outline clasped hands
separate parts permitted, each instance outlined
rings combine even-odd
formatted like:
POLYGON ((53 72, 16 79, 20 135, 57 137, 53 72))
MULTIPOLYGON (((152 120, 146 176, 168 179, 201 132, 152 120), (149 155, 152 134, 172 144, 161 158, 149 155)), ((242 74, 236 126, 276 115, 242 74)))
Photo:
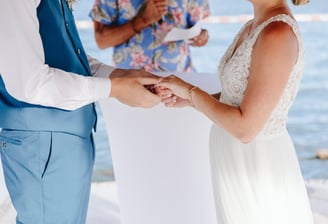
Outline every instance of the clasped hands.
POLYGON ((169 107, 182 107, 192 105, 190 91, 193 87, 192 85, 173 75, 166 77, 161 77, 148 72, 142 69, 115 69, 110 76, 111 84, 111 88, 110 97, 113 97, 117 99, 121 102, 130 106, 148 108, 152 107, 162 102, 169 107))
POLYGON ((167 77, 163 77, 161 81, 159 83, 145 86, 148 90, 154 94, 155 94, 160 97, 162 103, 163 103, 168 107, 178 107, 193 106, 192 98, 191 96, 191 92, 194 88, 194 86, 186 82, 174 75, 171 75, 167 77))

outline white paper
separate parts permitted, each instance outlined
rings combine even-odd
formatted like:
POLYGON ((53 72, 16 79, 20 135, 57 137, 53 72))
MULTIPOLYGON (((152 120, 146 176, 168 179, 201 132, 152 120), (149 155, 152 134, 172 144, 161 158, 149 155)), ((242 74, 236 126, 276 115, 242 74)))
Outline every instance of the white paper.
MULTIPOLYGON (((177 109, 167 108, 162 105, 147 109, 129 107, 115 100, 102 100, 100 103, 108 133, 119 197, 121 220, 122 224, 216 224, 215 211, 210 171, 208 142, 210 129, 212 122, 205 116, 191 107, 177 109)), ((219 83, 216 74, 177 74, 182 78, 212 93, 219 91, 219 83)))
POLYGON ((201 30, 201 21, 198 21, 195 25, 187 29, 175 28, 174 28, 169 32, 166 35, 163 41, 165 42, 172 41, 183 40, 187 41, 187 40, 191 39, 200 34, 201 30))

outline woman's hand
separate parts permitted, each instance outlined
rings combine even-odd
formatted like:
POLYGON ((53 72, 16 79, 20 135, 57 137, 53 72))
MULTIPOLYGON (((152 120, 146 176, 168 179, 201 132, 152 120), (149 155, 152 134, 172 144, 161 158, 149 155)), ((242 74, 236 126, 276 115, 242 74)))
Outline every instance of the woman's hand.
POLYGON ((192 106, 190 101, 186 99, 181 98, 174 95, 171 96, 166 98, 162 98, 161 102, 164 103, 165 106, 169 107, 182 108, 180 107, 192 106))
POLYGON ((194 86, 190 84, 177 77, 178 76, 170 75, 172 76, 165 77, 160 83, 156 84, 157 91, 162 100, 162 101, 166 106, 173 107, 180 107, 189 106, 191 105, 190 96, 190 91, 193 87, 194 86))

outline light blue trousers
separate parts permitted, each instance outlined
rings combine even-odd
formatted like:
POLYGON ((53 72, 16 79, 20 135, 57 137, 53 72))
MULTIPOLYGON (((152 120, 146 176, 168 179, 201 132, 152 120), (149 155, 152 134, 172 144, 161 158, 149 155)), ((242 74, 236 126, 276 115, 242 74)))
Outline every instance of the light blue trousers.
POLYGON ((16 220, 17 224, 85 224, 90 191, 91 178, 94 162, 95 154, 92 136, 85 138, 65 133, 53 132, 38 132, 7 130, 2 130, 0 134, 0 148, 5 180, 12 202, 17 212, 17 216, 16 220))

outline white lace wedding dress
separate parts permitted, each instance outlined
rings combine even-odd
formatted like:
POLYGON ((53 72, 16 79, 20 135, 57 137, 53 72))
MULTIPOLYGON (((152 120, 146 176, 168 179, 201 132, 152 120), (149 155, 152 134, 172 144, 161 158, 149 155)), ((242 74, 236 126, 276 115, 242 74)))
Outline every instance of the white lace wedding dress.
POLYGON ((286 87, 282 96, 260 134, 250 144, 243 144, 219 126, 214 125, 211 130, 210 143, 210 152, 214 192, 218 224, 313 224, 312 215, 307 194, 293 145, 286 129, 287 114, 298 89, 303 69, 303 46, 299 29, 295 21, 287 15, 280 15, 272 17, 263 23, 233 52, 240 33, 247 27, 248 23, 243 27, 221 60, 219 67, 219 72, 222 89, 220 101, 226 104, 240 106, 247 84, 252 48, 258 36, 265 26, 274 21, 283 21, 291 26, 299 42, 299 57, 291 73, 286 87))

